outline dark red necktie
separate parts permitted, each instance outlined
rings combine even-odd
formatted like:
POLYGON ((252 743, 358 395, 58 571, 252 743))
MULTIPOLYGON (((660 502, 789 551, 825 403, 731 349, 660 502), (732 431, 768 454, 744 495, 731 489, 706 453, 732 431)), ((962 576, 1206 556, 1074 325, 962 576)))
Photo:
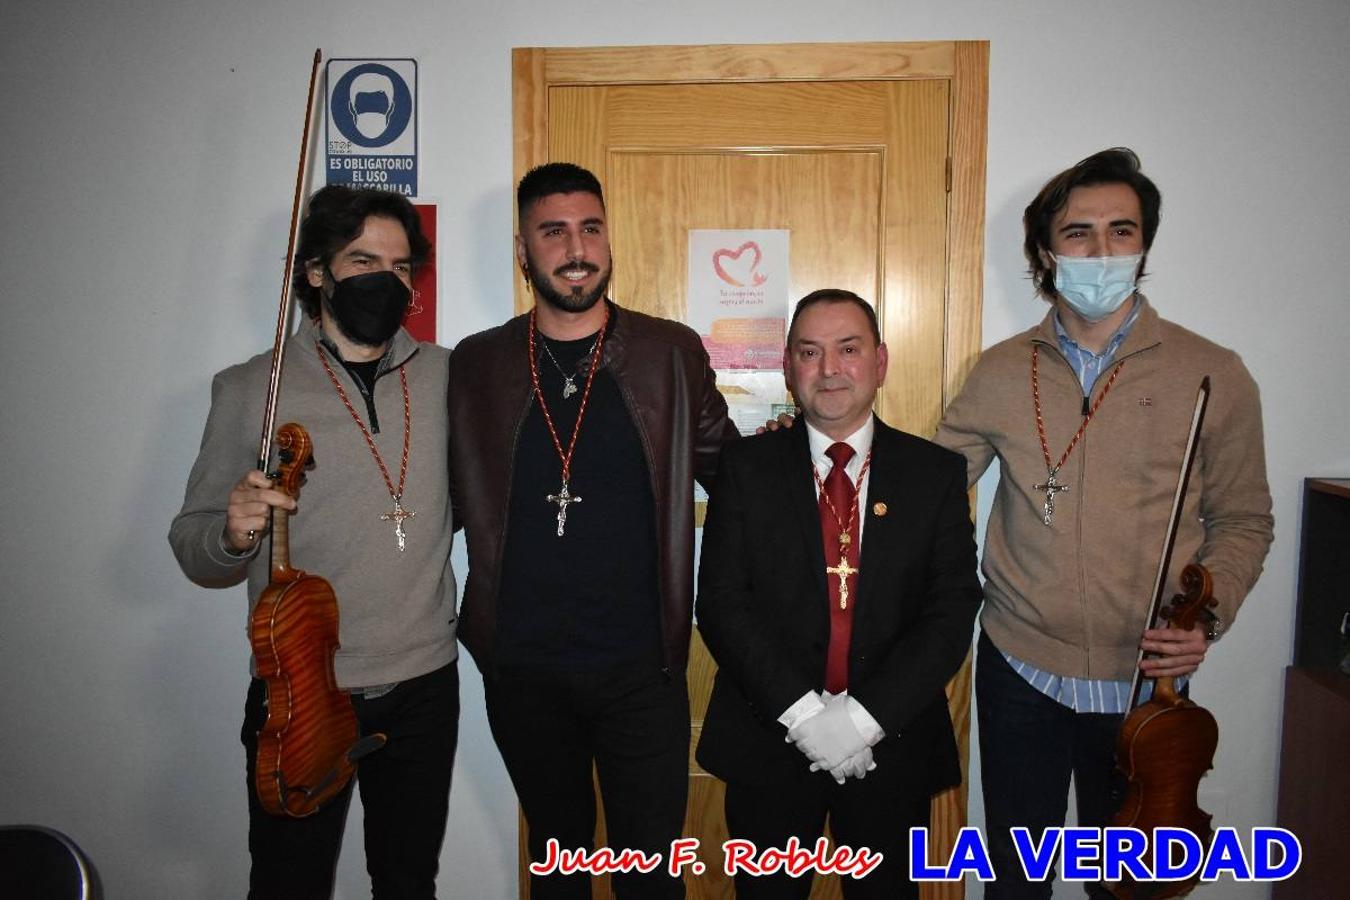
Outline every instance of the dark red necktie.
MULTIPOLYGON (((824 556, 827 568, 847 567, 854 570, 858 569, 859 551, 858 525, 854 513, 854 488, 845 471, 845 466, 855 454, 851 446, 843 442, 836 442, 825 451, 834 464, 824 481, 818 505, 824 544, 824 556), (851 519, 854 523, 850 531, 850 540, 841 554, 840 536, 841 526, 848 527, 851 519)), ((830 620, 830 636, 828 648, 825 687, 832 694, 842 693, 848 686, 848 661, 853 615, 857 594, 857 573, 846 574, 848 604, 841 609, 841 575, 837 572, 827 574, 830 620)))

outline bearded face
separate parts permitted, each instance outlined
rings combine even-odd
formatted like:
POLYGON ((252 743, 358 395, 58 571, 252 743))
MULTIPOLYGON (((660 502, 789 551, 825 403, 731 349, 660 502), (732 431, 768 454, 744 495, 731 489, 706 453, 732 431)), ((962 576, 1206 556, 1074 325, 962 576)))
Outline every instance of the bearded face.
POLYGON ((611 259, 603 206, 598 196, 585 192, 550 194, 538 200, 526 213, 517 242, 518 261, 530 279, 537 297, 555 308, 572 313, 584 312, 592 307, 605 295, 611 274, 611 259))

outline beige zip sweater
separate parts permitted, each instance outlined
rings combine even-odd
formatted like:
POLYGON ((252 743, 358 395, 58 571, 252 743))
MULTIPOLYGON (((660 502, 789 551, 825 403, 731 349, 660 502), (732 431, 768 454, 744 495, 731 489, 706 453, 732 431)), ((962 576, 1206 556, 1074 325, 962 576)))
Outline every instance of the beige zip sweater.
MULTIPOLYGON (((981 625, 997 647, 1041 669, 1078 678, 1127 680, 1132 677, 1198 388, 1203 377, 1210 376, 1212 391, 1169 572, 1169 598, 1186 563, 1198 560, 1212 572, 1222 630, 1230 626, 1241 603, 1259 575, 1273 535, 1258 388, 1236 354, 1159 317, 1141 296, 1142 313, 1115 357, 1123 365, 1116 382, 1056 478, 1070 489, 1057 495, 1052 525, 1041 522, 1046 468, 1037 432, 1031 382, 1032 346, 1040 345, 1039 384, 1050 462, 1056 463, 1082 422, 1082 389, 1072 368, 1059 351, 1051 312, 1038 326, 990 348, 981 357, 961 393, 947 410, 934 441, 965 456, 972 485, 997 456, 1001 468, 981 563, 986 582, 981 625)), ((1095 401, 1107 381, 1109 368, 1092 388, 1095 401)))

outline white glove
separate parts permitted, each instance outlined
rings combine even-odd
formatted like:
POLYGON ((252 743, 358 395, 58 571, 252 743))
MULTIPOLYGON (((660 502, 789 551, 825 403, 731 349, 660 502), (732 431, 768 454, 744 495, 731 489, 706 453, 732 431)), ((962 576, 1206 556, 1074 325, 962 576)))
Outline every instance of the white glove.
POLYGON ((831 770, 830 774, 841 786, 847 777, 854 777, 858 779, 864 779, 867 773, 876 769, 877 765, 873 760, 873 754, 870 747, 865 747, 862 751, 850 757, 840 766, 831 770))
POLYGON ((801 721, 788 731, 786 740, 792 743, 812 761, 811 771, 824 770, 834 770, 851 757, 867 748, 867 743, 850 716, 847 695, 840 695, 829 699, 823 710, 801 721))

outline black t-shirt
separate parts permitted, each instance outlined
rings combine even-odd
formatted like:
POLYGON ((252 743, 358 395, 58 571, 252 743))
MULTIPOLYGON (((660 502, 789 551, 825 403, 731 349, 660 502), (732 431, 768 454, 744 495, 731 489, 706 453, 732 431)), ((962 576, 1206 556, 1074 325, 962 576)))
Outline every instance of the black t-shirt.
MULTIPOLYGON (((507 668, 586 669, 660 660, 660 638, 655 509, 651 479, 640 437, 615 379, 602 368, 593 381, 571 464, 570 493, 582 501, 568 505, 564 536, 557 536, 559 505, 545 499, 560 492, 562 463, 537 400, 533 401, 517 442, 499 600, 497 644, 499 663, 507 668)), ((540 384, 562 448, 566 453, 584 394, 594 335, 578 341, 548 342, 558 365, 547 355, 537 335, 540 384), (564 399, 564 371, 572 373, 577 391, 564 399)))

